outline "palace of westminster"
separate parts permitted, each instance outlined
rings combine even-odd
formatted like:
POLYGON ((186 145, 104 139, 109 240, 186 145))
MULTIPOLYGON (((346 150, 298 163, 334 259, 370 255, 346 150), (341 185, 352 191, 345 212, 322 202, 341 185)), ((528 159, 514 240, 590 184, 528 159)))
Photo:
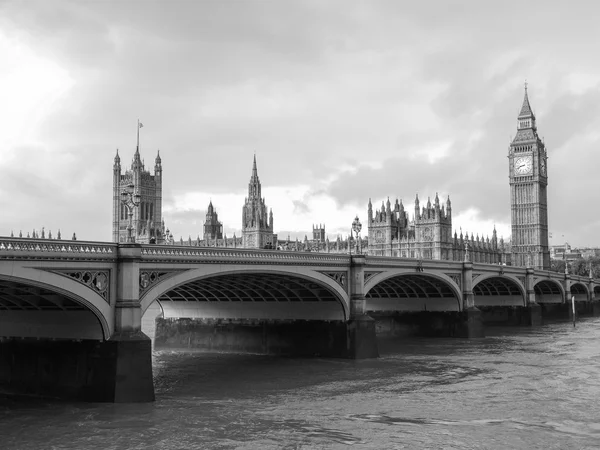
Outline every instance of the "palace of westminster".
POLYGON ((493 230, 491 239, 452 233, 452 205, 449 197, 442 202, 436 193, 433 203, 428 199, 425 205, 416 197, 412 220, 401 202, 390 203, 389 199, 374 211, 370 199, 368 205, 368 238, 329 241, 326 237, 324 225, 313 226, 313 237, 300 242, 280 239, 274 232, 273 212, 268 209, 262 195, 255 156, 248 188, 248 195, 242 208, 242 232, 240 237, 223 235, 223 226, 211 201, 206 214, 202 238, 174 241, 172 233, 166 228, 162 215, 162 167, 160 155, 156 156, 153 175, 146 169, 139 154, 139 137, 131 168, 123 173, 118 152, 114 159, 113 182, 113 242, 126 242, 131 231, 134 242, 178 245, 243 248, 269 248, 286 250, 343 253, 354 252, 354 247, 369 255, 387 256, 458 261, 467 258, 474 262, 527 266, 546 269, 550 267, 547 202, 547 157, 544 144, 538 136, 535 117, 525 88, 524 100, 517 120, 517 132, 509 147, 509 180, 511 196, 511 243, 505 243, 493 230), (136 193, 135 207, 123 200, 123 190, 136 193))

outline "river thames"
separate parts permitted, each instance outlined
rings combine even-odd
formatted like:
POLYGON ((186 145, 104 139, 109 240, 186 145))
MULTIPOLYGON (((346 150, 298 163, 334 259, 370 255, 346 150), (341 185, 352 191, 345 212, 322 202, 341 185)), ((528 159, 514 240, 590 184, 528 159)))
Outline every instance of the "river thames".
POLYGON ((534 328, 488 328, 486 339, 410 339, 380 342, 381 358, 375 360, 305 359, 249 355, 160 351, 154 352, 155 404, 82 404, 47 400, 0 397, 0 436, 2 449, 319 449, 331 448, 398 449, 430 448, 435 449, 600 449, 600 319, 584 319, 574 329, 569 322, 554 323, 534 328))

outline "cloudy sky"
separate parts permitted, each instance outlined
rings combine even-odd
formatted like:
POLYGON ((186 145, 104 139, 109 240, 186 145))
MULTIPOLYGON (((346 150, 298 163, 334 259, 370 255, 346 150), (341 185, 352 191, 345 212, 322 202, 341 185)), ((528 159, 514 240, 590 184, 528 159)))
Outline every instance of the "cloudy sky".
POLYGON ((0 236, 44 228, 88 240, 111 240, 112 166, 117 147, 125 167, 135 152, 137 119, 142 120, 141 154, 150 168, 159 148, 164 167, 163 204, 165 222, 176 237, 198 236, 211 198, 229 236, 241 231, 241 210, 256 153, 260 179, 280 237, 310 235, 312 223, 325 223, 330 239, 346 234, 356 213, 365 224, 368 199, 378 207, 383 200, 400 198, 411 211, 415 197, 451 196, 454 228, 489 235, 495 223, 500 235, 511 235, 507 152, 522 101, 524 80, 529 82, 529 97, 549 153, 549 218, 552 244, 600 246, 599 168, 600 158, 600 41, 600 6, 588 1, 553 2, 413 1, 120 1, 0 0, 0 236))

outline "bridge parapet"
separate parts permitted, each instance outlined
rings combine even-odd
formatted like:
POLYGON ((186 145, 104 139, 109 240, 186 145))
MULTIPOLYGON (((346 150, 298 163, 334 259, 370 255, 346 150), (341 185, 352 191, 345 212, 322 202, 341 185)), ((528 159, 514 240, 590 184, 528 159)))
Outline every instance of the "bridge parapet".
POLYGON ((395 257, 366 256, 366 266, 373 266, 389 268, 409 268, 414 267, 417 271, 430 270, 444 270, 462 268, 462 262, 426 259, 405 258, 395 257))
POLYGON ((142 261, 183 262, 187 263, 192 262, 209 263, 215 261, 241 263, 254 263, 261 264, 266 263, 282 265, 331 265, 350 266, 350 255, 343 255, 275 250, 245 249, 210 248, 155 245, 142 245, 141 254, 142 261))
POLYGON ((118 244, 102 242, 51 240, 24 238, 12 238, 0 237, 0 259, 36 259, 101 260, 113 260, 117 259, 117 252, 118 244))

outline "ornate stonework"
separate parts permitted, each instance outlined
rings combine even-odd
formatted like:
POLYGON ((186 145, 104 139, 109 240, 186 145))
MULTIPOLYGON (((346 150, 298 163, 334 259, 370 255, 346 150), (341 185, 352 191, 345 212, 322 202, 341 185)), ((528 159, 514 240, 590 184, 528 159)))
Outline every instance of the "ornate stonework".
POLYGON ((550 265, 548 234, 547 189, 548 176, 547 171, 547 157, 545 145, 539 137, 537 132, 536 119, 528 100, 526 87, 522 108, 517 119, 517 133, 509 148, 509 178, 511 197, 511 225, 512 229, 511 248, 512 255, 511 259, 512 265, 523 267, 530 266, 537 269, 548 269, 550 265))
POLYGON ((337 282, 344 290, 345 291, 347 291, 347 273, 346 271, 334 272, 330 272, 322 271, 324 272, 319 272, 331 278, 337 282))
POLYGON ((273 234, 273 212, 269 211, 265 203, 265 199, 261 197, 261 184, 257 172, 256 157, 254 157, 252 175, 249 183, 248 196, 245 200, 242 213, 242 240, 244 248, 277 248, 277 236, 273 234))
POLYGON ((364 283, 366 284, 369 279, 373 276, 382 273, 379 271, 365 271, 364 274, 364 283))
POLYGON ((418 195, 415 200, 415 209, 413 220, 409 220, 409 214, 405 211, 402 201, 397 200, 393 206, 389 200, 381 205, 381 209, 374 211, 370 200, 368 206, 368 254, 376 256, 394 256, 404 258, 462 261, 468 247, 472 262, 496 264, 508 262, 502 239, 498 240, 496 230, 492 230, 492 239, 460 233, 452 235, 452 207, 449 196, 443 205, 436 193, 433 203, 429 199, 421 209, 418 195))
POLYGON ((140 270, 139 285, 140 297, 157 282, 162 281, 170 277, 179 273, 184 272, 181 270, 169 270, 161 271, 155 270, 151 271, 145 270, 140 270))
POLYGON ((140 203, 133 211, 132 223, 134 240, 139 243, 163 243, 165 238, 164 224, 162 220, 162 166, 160 154, 156 156, 153 176, 146 169, 141 159, 138 145, 130 169, 122 173, 120 157, 118 151, 114 159, 113 172, 113 228, 112 232, 113 242, 127 242, 127 229, 129 222, 129 214, 127 208, 122 202, 122 192, 127 189, 129 185, 133 185, 133 191, 140 195, 140 203))
POLYGON ((66 270, 47 270, 50 272, 73 279, 91 289, 102 297, 106 302, 110 304, 110 270, 83 270, 77 271, 68 269, 66 270))

